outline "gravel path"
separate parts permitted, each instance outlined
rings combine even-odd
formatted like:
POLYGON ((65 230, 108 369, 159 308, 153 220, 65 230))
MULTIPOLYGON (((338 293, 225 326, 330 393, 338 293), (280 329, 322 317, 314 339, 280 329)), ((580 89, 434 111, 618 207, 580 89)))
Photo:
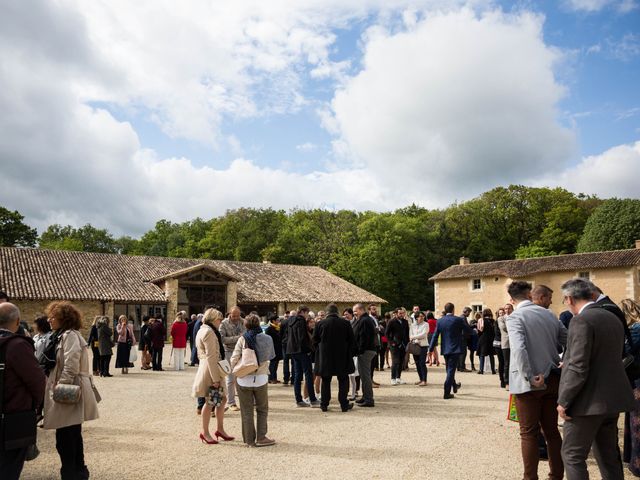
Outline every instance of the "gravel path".
MULTIPOLYGON (((277 446, 258 449, 246 448, 240 440, 218 445, 204 445, 197 439, 200 424, 190 392, 195 370, 155 372, 132 369, 126 377, 114 371, 113 379, 96 378, 96 384, 103 397, 100 407, 101 419, 84 424, 85 455, 92 477, 99 480, 118 479, 215 479, 219 471, 227 479, 303 479, 342 478, 353 479, 388 478, 491 479, 517 480, 522 474, 517 424, 506 420, 508 393, 498 387, 498 376, 461 373, 457 376, 464 386, 454 400, 442 400, 444 367, 429 368, 429 387, 414 387, 417 376, 414 369, 403 375, 408 385, 391 386, 389 370, 375 373, 375 379, 383 385, 375 391, 376 409, 355 408, 351 412, 341 413, 337 403, 337 385, 331 389, 334 396, 329 412, 324 413, 317 409, 295 408, 292 387, 270 386, 269 436, 277 440, 277 446)), ((59 466, 54 432, 40 430, 39 446, 41 454, 37 461, 26 463, 22 479, 57 479, 59 466)), ((226 414, 225 429, 232 435, 241 438, 239 411, 226 414)), ((539 478, 547 478, 547 464, 541 461, 539 478)), ((589 460, 593 479, 600 477, 594 462, 589 460)), ((626 471, 626 478, 634 478, 626 471)))

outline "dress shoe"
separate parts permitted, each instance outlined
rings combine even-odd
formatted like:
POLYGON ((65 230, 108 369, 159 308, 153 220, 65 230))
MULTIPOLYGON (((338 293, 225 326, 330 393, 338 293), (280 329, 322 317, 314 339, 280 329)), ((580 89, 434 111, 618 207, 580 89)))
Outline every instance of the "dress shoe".
POLYGON ((216 438, 216 439, 221 438, 225 441, 232 441, 236 438, 235 437, 229 436, 218 431, 217 430, 214 434, 216 438))
POLYGON ((365 402, 364 398, 361 398, 355 401, 356 404, 361 404, 365 403, 365 402))
POLYGON ((211 444, 218 444, 218 442, 217 441, 213 439, 210 441, 205 437, 203 433, 200 433, 199 438, 201 439, 202 443, 211 444))
POLYGON ((326 412, 328 411, 328 407, 323 405, 321 405, 321 411, 326 412))
POLYGON ((353 403, 350 403, 346 406, 344 406, 341 408, 342 412, 346 412, 352 409, 354 405, 353 403))
POLYGON ((373 407, 375 406, 374 403, 368 402, 364 403, 359 403, 358 406, 361 407, 373 407))
POLYGON ((444 394, 443 398, 446 399, 452 399, 456 397, 452 394, 444 394))
POLYGON ((457 391, 462 387, 461 382, 457 382, 459 383, 454 383, 453 388, 453 392, 455 393, 459 392, 457 391))

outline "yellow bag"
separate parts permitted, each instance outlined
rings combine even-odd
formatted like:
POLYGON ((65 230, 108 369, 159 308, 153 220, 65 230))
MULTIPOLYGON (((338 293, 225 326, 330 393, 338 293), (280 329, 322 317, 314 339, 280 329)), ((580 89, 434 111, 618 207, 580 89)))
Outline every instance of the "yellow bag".
POLYGON ((520 422, 519 421, 516 404, 515 400, 515 396, 512 394, 510 394, 509 401, 508 413, 507 418, 508 420, 516 422, 520 422))

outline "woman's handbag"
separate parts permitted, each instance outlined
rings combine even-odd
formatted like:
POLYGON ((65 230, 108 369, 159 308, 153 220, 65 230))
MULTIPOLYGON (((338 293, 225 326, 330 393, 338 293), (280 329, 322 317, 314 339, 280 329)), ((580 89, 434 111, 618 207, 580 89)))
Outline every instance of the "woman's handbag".
POLYGON ((229 375, 231 372, 231 368, 229 363, 226 359, 218 360, 218 364, 222 372, 223 372, 225 376, 229 375))
POLYGON ((414 355, 420 355, 421 351, 421 347, 418 343, 410 342, 407 347, 407 350, 409 354, 414 355))
POLYGON ((81 388, 79 385, 71 384, 63 384, 57 383, 53 390, 53 399, 56 403, 67 404, 74 404, 78 403, 81 397, 81 388))
POLYGON ((257 371, 258 367, 257 357, 254 350, 246 347, 242 349, 242 353, 241 358, 238 362, 233 369, 233 373, 238 377, 241 378, 257 371))

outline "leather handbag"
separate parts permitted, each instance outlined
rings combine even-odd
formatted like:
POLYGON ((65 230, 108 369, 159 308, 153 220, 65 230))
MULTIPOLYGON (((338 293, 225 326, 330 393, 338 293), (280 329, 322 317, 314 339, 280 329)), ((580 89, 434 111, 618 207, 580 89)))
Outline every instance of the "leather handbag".
POLYGON ((242 353, 241 358, 238 362, 233 369, 233 373, 240 378, 251 374, 258 370, 258 366, 257 357, 254 350, 246 347, 242 349, 242 353))
POLYGON ((418 343, 410 342, 407 347, 407 350, 409 354, 414 355, 420 355, 421 351, 421 347, 418 343))
POLYGON ((79 385, 71 384, 62 384, 58 383, 54 388, 52 398, 56 403, 67 404, 74 404, 78 403, 81 397, 81 389, 79 385))

